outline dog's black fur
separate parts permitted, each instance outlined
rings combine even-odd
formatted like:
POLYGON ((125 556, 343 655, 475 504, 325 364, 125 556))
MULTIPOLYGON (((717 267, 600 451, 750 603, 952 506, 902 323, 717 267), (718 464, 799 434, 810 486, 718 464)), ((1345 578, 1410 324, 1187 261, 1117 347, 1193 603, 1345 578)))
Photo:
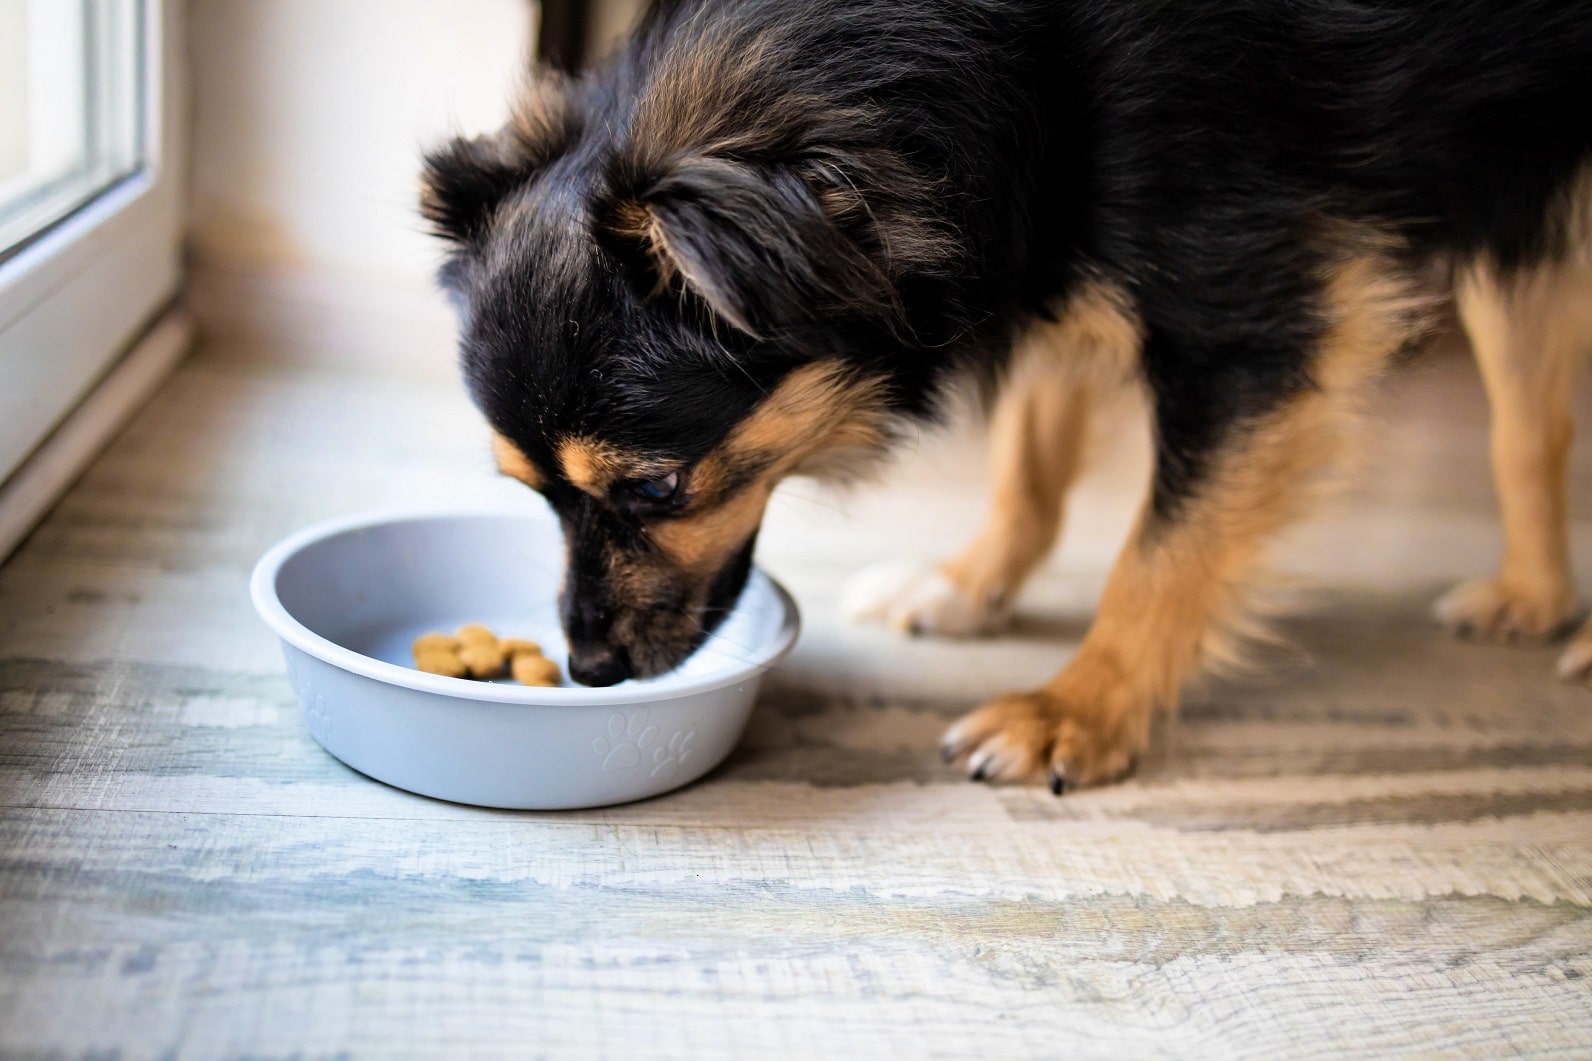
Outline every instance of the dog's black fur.
MULTIPOLYGON (((464 372, 485 418, 542 470, 544 491, 572 537, 569 613, 585 594, 604 602, 604 549, 645 550, 648 520, 673 518, 673 508, 633 496, 590 497, 559 474, 559 439, 593 437, 689 470, 797 367, 838 357, 861 377, 882 378, 892 412, 926 417, 946 381, 967 368, 997 371, 1024 323, 1058 310, 1081 280, 1105 277, 1129 293, 1144 329, 1142 372, 1154 399, 1158 454, 1153 511, 1174 520, 1224 438, 1313 383, 1311 357, 1327 323, 1322 290, 1333 226, 1376 232, 1413 277, 1486 252, 1508 271, 1563 252, 1554 201, 1592 156, 1592 4, 1581 0, 1246 0, 1183 4, 1145 0, 683 0, 658 4, 619 53, 579 80, 541 83, 523 116, 494 138, 453 142, 427 158, 427 214, 454 246, 442 277, 462 308, 464 372)), ((722 564, 703 630, 733 601, 745 576, 750 538, 722 564)), ((691 651, 701 636, 671 644, 659 664, 608 671, 653 670, 691 651)), ((586 640, 605 636, 602 616, 576 622, 586 640)))

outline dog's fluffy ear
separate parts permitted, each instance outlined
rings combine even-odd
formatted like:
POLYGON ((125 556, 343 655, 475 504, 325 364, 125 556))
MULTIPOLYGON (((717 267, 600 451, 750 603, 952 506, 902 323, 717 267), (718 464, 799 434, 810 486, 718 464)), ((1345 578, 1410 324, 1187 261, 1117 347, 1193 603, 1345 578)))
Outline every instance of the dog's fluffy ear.
POLYGON ((557 73, 538 72, 520 94, 509 122, 495 134, 473 138, 456 138, 425 155, 419 208, 439 236, 459 245, 470 245, 486 230, 497 207, 513 192, 531 179, 535 171, 562 151, 573 132, 573 113, 568 101, 567 82, 557 73))
POLYGON ((894 285, 884 266, 838 222, 809 181, 791 167, 752 163, 708 155, 683 157, 636 195, 613 205, 603 223, 610 234, 642 245, 662 287, 679 280, 723 320, 752 337, 763 338, 838 315, 893 316, 897 311, 894 285))
POLYGON ((457 244, 469 244, 481 235, 498 205, 529 176, 527 171, 516 161, 500 136, 472 138, 457 138, 425 155, 420 204, 421 214, 432 224, 437 235, 457 244))

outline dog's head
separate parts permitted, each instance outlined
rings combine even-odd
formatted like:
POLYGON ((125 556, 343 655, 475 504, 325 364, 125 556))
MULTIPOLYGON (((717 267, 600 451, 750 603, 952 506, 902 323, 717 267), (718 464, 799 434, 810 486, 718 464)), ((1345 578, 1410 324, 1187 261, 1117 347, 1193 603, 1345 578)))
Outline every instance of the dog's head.
POLYGON ((568 550, 560 606, 576 681, 597 685, 668 671, 692 653, 731 609, 746 581, 761 518, 775 484, 787 474, 845 471, 884 448, 896 408, 895 380, 874 351, 902 326, 896 281, 903 267, 932 253, 937 236, 904 202, 911 183, 887 153, 865 145, 838 146, 817 127, 834 116, 791 110, 785 127, 750 131, 733 145, 720 136, 706 147, 679 124, 682 107, 704 121, 701 100, 641 101, 618 133, 592 85, 544 81, 530 92, 511 124, 494 137, 454 141, 427 157, 422 209, 452 248, 441 277, 460 311, 463 368, 473 397, 488 421, 499 468, 542 493, 562 521, 568 550), (868 202, 858 188, 896 181, 868 202))

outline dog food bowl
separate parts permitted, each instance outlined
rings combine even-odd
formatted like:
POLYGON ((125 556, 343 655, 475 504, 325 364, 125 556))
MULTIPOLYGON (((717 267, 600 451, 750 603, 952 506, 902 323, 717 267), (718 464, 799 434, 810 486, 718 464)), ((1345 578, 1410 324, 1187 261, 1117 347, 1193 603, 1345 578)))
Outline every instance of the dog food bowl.
POLYGON ((543 688, 442 677, 411 669, 410 645, 421 634, 482 622, 501 637, 534 638, 567 675, 567 654, 555 605, 563 564, 561 530, 550 516, 511 514, 408 514, 351 518, 315 526, 287 538, 261 557, 250 580, 254 606, 281 640, 289 676, 311 734, 329 753, 359 772, 402 789, 445 800, 500 808, 555 809, 603 806, 653 796, 693 781, 726 758, 744 729, 764 671, 789 652, 799 631, 798 611, 786 591, 755 570, 737 606, 699 651, 672 673, 604 688, 543 688))

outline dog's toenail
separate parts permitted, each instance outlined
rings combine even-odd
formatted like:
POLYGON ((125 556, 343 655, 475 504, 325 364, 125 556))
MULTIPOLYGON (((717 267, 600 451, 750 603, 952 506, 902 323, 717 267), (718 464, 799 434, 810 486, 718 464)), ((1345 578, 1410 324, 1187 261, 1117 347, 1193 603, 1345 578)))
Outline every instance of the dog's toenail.
POLYGON ((950 764, 956 757, 956 751, 954 745, 941 745, 940 752, 940 756, 943 763, 950 764))
POLYGON ((1049 785, 1050 789, 1055 796, 1061 796, 1065 793, 1067 786, 1064 776, 1058 771, 1051 771, 1049 785))
POLYGON ((986 780, 987 774, 988 760, 980 762, 970 775, 970 779, 975 782, 980 782, 986 780))

